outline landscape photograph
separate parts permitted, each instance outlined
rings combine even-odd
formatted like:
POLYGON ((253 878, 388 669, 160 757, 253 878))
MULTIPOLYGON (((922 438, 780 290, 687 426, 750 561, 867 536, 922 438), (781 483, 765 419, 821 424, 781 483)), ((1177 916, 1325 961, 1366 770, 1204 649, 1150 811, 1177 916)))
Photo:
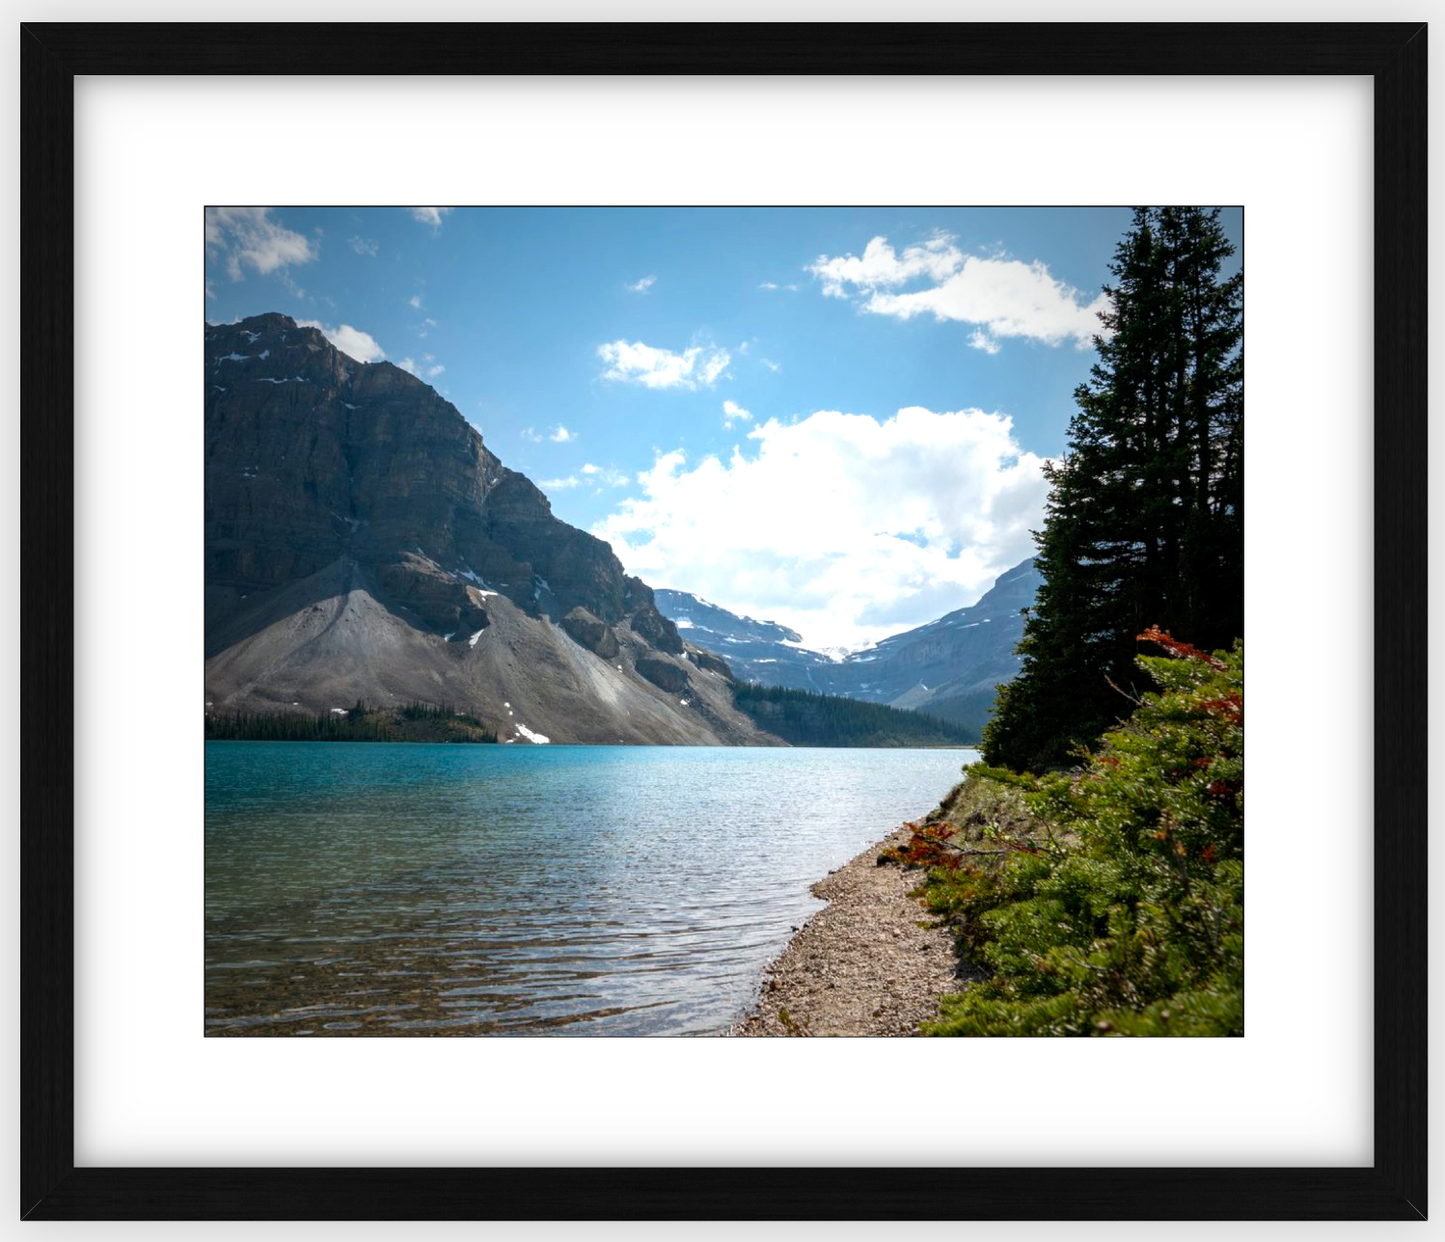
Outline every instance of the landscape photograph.
POLYGON ((211 206, 204 217, 204 1034, 215 1037, 474 1036, 1244 1036, 1244 211, 1222 206, 690 208, 211 206))

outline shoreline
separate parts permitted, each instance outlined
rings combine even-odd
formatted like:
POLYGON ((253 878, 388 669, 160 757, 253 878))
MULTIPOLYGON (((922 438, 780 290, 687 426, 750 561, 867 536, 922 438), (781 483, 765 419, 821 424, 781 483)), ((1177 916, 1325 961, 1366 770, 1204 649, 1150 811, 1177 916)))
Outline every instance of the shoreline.
POLYGON ((900 826, 813 885, 809 892, 829 904, 809 917, 764 971, 759 995, 749 1013, 723 1033, 728 1036, 917 1036, 920 1022, 938 1017, 940 996, 957 991, 981 974, 956 955, 952 933, 936 923, 910 894, 922 883, 923 873, 877 862, 882 851, 906 843, 912 834, 908 826, 900 826))

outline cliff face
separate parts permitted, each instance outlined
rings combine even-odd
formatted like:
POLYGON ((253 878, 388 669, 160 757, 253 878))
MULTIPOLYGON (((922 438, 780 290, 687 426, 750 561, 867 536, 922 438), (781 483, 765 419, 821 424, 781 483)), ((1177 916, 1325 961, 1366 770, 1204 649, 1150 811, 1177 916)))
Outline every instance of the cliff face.
POLYGON ((206 574, 207 700, 211 708, 328 710, 361 698, 382 704, 414 698, 472 711, 508 736, 545 735, 556 741, 758 742, 767 740, 731 703, 726 671, 684 644, 673 624, 657 611, 650 587, 625 573, 607 544, 556 519, 546 498, 525 476, 505 468, 456 409, 425 383, 389 363, 362 364, 337 351, 319 331, 272 313, 205 330, 206 574))

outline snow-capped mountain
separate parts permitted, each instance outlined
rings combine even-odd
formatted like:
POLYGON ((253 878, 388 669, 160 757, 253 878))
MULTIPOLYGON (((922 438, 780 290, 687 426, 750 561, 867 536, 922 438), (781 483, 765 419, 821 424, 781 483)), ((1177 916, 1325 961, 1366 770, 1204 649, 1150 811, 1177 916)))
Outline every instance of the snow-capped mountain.
POLYGON ((795 688, 804 688, 933 713, 978 730, 987 719, 996 686, 1014 676, 1020 663, 1015 649, 1023 630, 1022 609, 1031 605, 1041 579, 1031 557, 1003 574, 978 602, 859 651, 819 650, 805 646, 799 633, 779 624, 738 615, 687 592, 656 590, 656 605, 692 643, 722 655, 740 679, 795 688))

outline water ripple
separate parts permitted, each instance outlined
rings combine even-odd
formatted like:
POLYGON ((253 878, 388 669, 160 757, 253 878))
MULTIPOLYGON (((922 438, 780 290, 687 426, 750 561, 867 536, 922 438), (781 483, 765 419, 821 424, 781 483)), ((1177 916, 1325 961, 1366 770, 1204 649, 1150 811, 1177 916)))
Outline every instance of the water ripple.
POLYGON ((762 969, 818 904, 809 885, 896 825, 935 806, 973 752, 707 748, 481 747, 355 744, 206 743, 206 1034, 256 1035, 705 1034, 723 1029, 751 1004, 762 969))

